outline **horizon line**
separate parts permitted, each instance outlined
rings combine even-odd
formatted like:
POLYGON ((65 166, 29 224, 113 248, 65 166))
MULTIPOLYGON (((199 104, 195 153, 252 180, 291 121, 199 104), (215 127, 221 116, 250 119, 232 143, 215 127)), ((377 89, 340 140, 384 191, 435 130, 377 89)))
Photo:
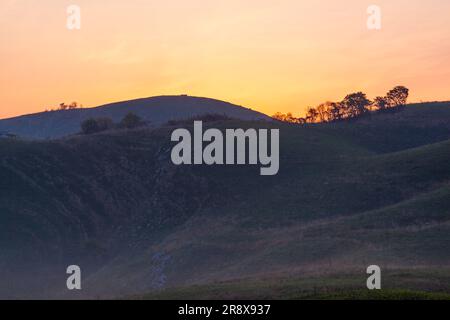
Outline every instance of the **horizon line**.
MULTIPOLYGON (((26 113, 10 117, 0 118, 0 122, 1 121, 43 114, 51 112, 73 112, 81 110, 93 109, 106 107, 117 104, 142 100, 167 97, 181 97, 214 100, 220 102, 227 103, 239 107, 254 111, 270 117, 273 116, 266 113, 255 108, 249 107, 234 103, 230 101, 210 97, 202 96, 191 95, 183 93, 184 94, 163 94, 159 95, 136 98, 132 98, 128 99, 109 102, 95 106, 86 107, 80 104, 80 106, 74 109, 63 110, 59 109, 53 110, 46 110, 38 112, 26 113)), ((422 101, 424 100, 408 102, 406 105, 424 104, 437 103, 450 103, 450 99, 446 100, 422 101)), ((292 111, 288 111, 285 113, 297 113, 292 111)))

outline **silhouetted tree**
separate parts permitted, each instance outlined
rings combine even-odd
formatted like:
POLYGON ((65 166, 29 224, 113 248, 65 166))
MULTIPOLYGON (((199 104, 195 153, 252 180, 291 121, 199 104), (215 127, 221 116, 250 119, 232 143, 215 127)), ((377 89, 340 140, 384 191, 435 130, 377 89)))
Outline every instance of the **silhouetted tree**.
POLYGON ((309 107, 307 111, 306 118, 306 122, 309 123, 315 123, 317 121, 318 117, 318 112, 315 108, 309 107))
POLYGON ((79 108, 83 107, 80 105, 79 106, 77 102, 72 102, 72 103, 68 105, 64 103, 60 103, 59 106, 58 110, 70 110, 78 108, 79 108))
POLYGON ((68 109, 74 109, 78 108, 78 103, 76 102, 72 102, 69 106, 68 104, 68 109))
POLYGON ((143 121, 142 120, 139 116, 132 112, 130 112, 121 120, 120 125, 120 127, 123 128, 131 129, 136 128, 143 125, 143 121))
POLYGON ((385 97, 377 96, 374 100, 372 104, 376 109, 377 110, 384 110, 388 108, 389 107, 389 103, 387 98, 385 97))
POLYGON ((316 108, 310 107, 307 110, 305 118, 294 118, 291 113, 283 114, 279 112, 272 117, 283 122, 304 123, 329 122, 360 117, 368 113, 373 110, 384 110, 397 108, 406 105, 407 99, 410 91, 404 86, 398 86, 388 92, 386 97, 377 96, 372 103, 363 92, 358 92, 347 95, 341 102, 326 102, 319 105, 316 108))
POLYGON ((293 114, 289 112, 286 114, 282 114, 284 113, 277 112, 276 114, 271 117, 274 119, 283 122, 298 124, 303 124, 305 123, 305 119, 303 118, 298 118, 294 116, 293 115, 293 114))
POLYGON ((371 105, 371 101, 367 99, 366 94, 361 92, 357 92, 357 93, 350 94, 346 96, 342 102, 342 104, 345 108, 345 112, 347 113, 347 117, 350 118, 354 118, 362 115, 370 111, 367 107, 371 105))
POLYGON ((405 106, 409 95, 409 89, 403 86, 398 86, 388 92, 386 97, 390 108, 395 108, 405 106))
POLYGON ((81 130, 83 134, 91 134, 107 130, 113 128, 113 121, 109 118, 103 117, 105 118, 91 118, 84 120, 81 124, 81 130))
POLYGON ((330 102, 326 102, 321 104, 316 107, 318 122, 325 122, 329 121, 330 115, 329 108, 330 102))
POLYGON ((342 103, 340 103, 332 102, 330 106, 330 116, 329 114, 330 120, 328 121, 339 121, 345 118, 345 111, 343 106, 342 103))
POLYGON ((273 119, 283 122, 284 120, 284 114, 280 112, 278 112, 273 115, 272 116, 273 119))

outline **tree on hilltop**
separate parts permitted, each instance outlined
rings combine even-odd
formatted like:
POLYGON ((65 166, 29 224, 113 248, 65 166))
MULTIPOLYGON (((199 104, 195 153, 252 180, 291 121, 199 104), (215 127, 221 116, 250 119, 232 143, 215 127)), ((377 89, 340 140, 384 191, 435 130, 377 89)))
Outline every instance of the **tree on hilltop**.
POLYGON ((388 92, 386 97, 389 104, 389 107, 392 108, 402 107, 406 105, 409 94, 409 89, 403 86, 398 86, 388 92))

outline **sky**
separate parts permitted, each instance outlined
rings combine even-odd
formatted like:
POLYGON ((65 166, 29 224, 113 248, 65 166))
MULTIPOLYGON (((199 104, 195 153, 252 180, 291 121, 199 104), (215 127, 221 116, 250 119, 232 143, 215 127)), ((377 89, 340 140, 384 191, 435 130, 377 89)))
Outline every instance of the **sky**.
POLYGON ((371 98, 383 94, 396 85, 406 85, 411 91, 410 101, 450 100, 450 1, 446 0, 307 0, 223 0, 23 0, 0 0, 0 119, 57 107, 62 102, 78 101, 88 108, 111 102, 159 95, 184 94, 214 98, 242 105, 270 114, 280 111, 303 115, 306 108, 327 101, 339 101, 350 92, 363 91, 371 98), (72 31, 67 28, 68 5, 77 5, 81 10, 81 29, 72 31), (381 10, 381 30, 370 30, 367 26, 369 5, 377 5, 381 10))

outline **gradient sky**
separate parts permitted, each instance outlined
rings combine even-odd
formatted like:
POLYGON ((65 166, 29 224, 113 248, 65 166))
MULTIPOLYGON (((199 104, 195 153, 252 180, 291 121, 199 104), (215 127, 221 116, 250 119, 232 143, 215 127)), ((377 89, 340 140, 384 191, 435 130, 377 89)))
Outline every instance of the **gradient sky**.
POLYGON ((362 90, 372 98, 399 84, 410 87, 412 101, 450 100, 450 0, 342 0, 285 0, 281 1, 253 0, 159 0, 0 0, 0 118, 41 111, 64 102, 78 101, 87 107, 123 100, 165 94, 185 94, 211 97, 247 106, 269 114, 279 111, 303 114, 305 107, 329 100, 340 100, 348 93, 362 90), (78 4, 82 11, 82 27, 78 32, 66 29, 66 9, 69 4, 78 4), (372 4, 380 5, 383 14, 381 31, 367 30, 367 7, 372 4))

